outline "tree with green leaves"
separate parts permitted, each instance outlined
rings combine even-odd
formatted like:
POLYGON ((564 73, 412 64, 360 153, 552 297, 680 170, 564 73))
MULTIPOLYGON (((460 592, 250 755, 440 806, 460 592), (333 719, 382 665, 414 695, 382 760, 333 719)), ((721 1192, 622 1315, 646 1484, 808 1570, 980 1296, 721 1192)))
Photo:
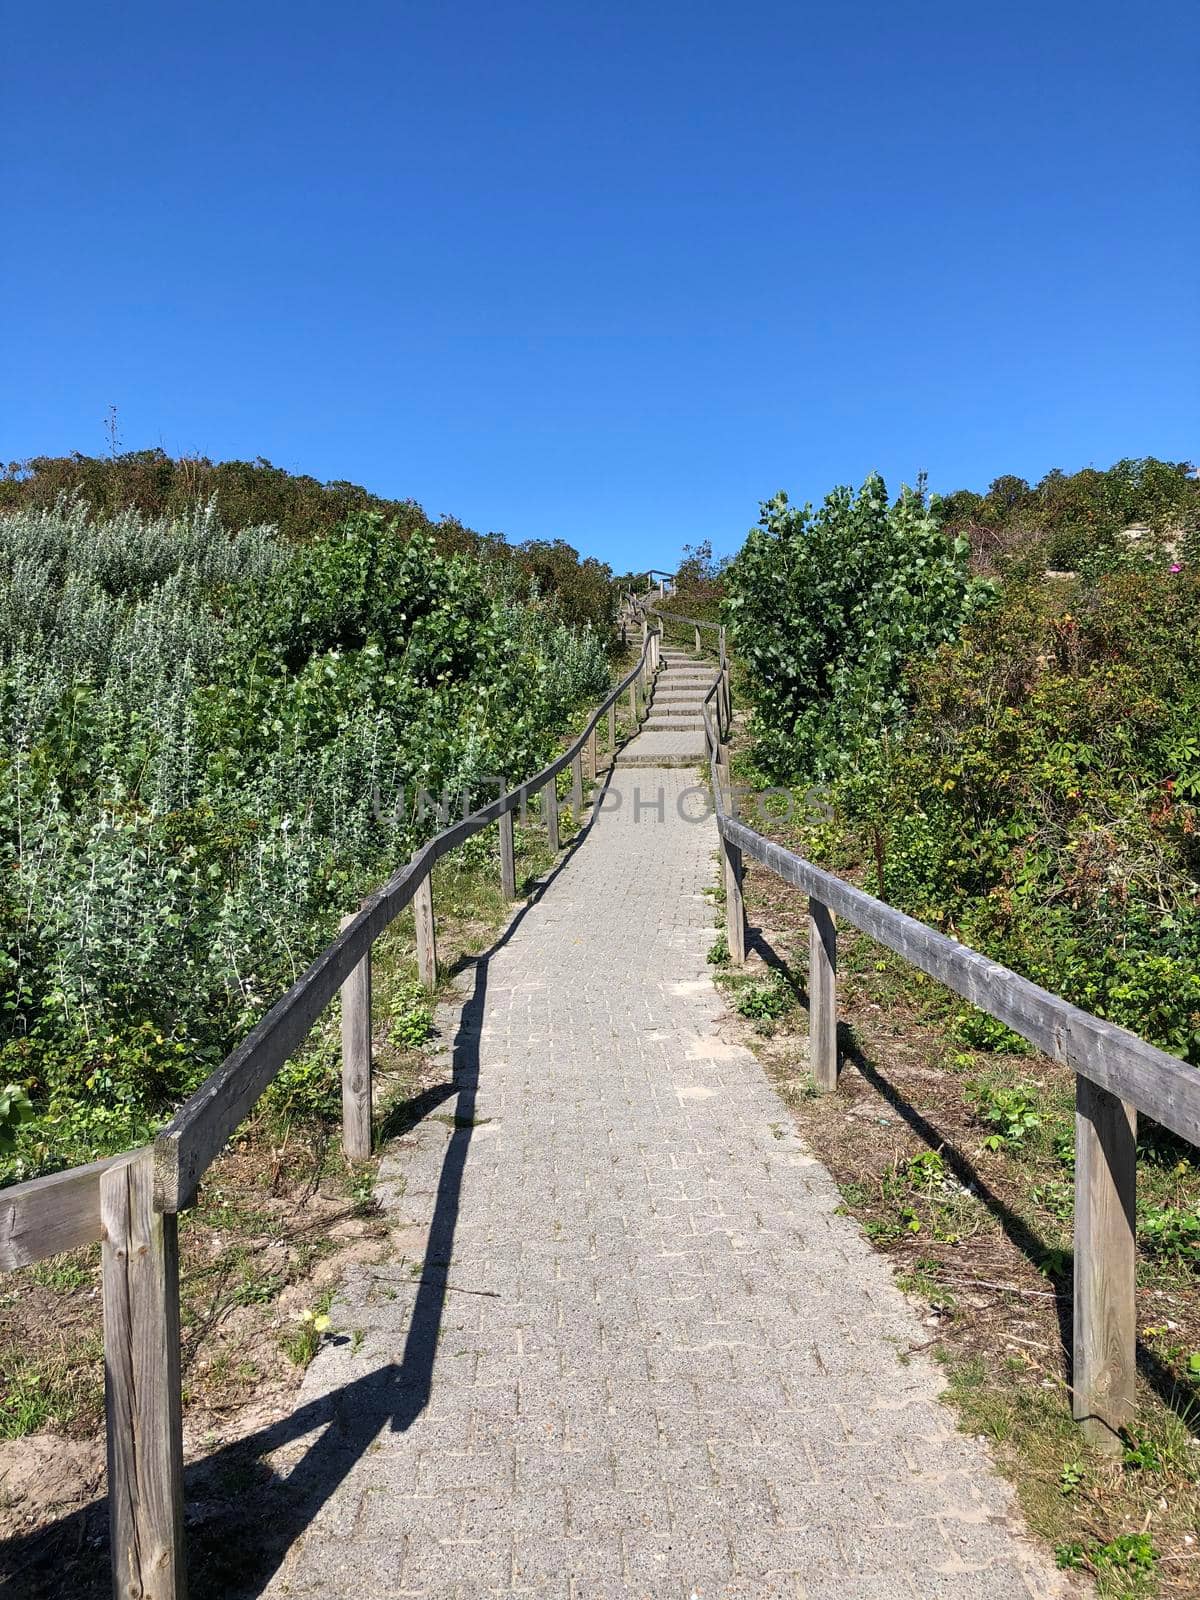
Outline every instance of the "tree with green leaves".
POLYGON ((792 506, 783 492, 763 504, 760 522, 728 570, 724 614, 748 678, 755 708, 756 758, 763 771, 776 778, 831 776, 903 716, 906 702, 905 665, 954 637, 992 591, 969 575, 967 541, 945 539, 937 516, 915 491, 904 490, 892 505, 881 477, 873 473, 856 495, 849 487, 834 488, 817 511, 792 506))

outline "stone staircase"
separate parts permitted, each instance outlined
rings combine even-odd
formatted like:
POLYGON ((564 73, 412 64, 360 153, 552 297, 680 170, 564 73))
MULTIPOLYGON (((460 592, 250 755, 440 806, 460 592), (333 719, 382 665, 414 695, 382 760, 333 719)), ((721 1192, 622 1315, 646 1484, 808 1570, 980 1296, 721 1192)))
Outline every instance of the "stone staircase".
POLYGON ((702 706, 717 673, 717 664, 683 650, 663 649, 647 717, 640 732, 620 753, 617 763, 622 766, 662 767, 692 767, 703 762, 706 754, 702 706))

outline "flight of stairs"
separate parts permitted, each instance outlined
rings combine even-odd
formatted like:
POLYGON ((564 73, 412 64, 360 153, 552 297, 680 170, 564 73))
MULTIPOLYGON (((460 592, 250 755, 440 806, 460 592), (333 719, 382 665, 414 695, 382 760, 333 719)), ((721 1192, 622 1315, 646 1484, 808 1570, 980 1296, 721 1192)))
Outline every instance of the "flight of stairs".
POLYGON ((702 708, 704 699, 712 685, 718 670, 715 662, 699 658, 688 651, 664 648, 649 707, 649 713, 640 733, 621 753, 618 759, 621 766, 690 767, 702 763, 706 754, 702 708))

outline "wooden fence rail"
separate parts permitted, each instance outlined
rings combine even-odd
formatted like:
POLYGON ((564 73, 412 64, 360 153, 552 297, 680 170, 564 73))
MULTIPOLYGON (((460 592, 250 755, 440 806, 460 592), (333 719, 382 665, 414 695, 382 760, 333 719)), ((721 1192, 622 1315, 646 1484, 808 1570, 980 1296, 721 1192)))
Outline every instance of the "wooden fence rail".
POLYGON ((732 962, 744 965, 748 931, 742 889, 742 862, 749 857, 808 896, 810 927, 810 1058, 814 1083, 819 1090, 835 1090, 838 1080, 835 917, 842 918, 1005 1025, 1076 1074, 1076 1130, 1072 1410, 1086 1441, 1115 1454, 1134 1415, 1136 1362, 1135 1279, 1136 1118, 1139 1111, 1191 1143, 1200 1146, 1200 1074, 1177 1057, 1039 987, 1013 971, 890 906, 763 836, 736 816, 736 796, 729 782, 728 747, 721 732, 723 675, 715 678, 704 703, 706 742, 726 888, 727 937, 732 962))
POLYGON ((576 821, 583 815, 583 753, 593 782, 600 776, 598 729, 606 724, 610 764, 617 751, 616 702, 628 691, 634 726, 640 719, 657 663, 661 625, 646 620, 639 662, 611 690, 570 747, 542 771, 438 833, 341 925, 336 937, 180 1109, 151 1146, 0 1190, 0 1270, 13 1270, 58 1253, 101 1241, 109 1504, 114 1595, 120 1600, 186 1600, 176 1214, 193 1203, 201 1177, 333 1000, 341 992, 343 1145, 349 1160, 364 1160, 372 1150, 371 952, 375 941, 408 904, 413 904, 420 980, 431 989, 436 982, 437 956, 431 873, 437 861, 483 828, 499 824, 501 885, 506 898, 516 898, 513 815, 525 816, 529 800, 540 794, 551 848, 559 849, 557 775, 570 768, 576 821))

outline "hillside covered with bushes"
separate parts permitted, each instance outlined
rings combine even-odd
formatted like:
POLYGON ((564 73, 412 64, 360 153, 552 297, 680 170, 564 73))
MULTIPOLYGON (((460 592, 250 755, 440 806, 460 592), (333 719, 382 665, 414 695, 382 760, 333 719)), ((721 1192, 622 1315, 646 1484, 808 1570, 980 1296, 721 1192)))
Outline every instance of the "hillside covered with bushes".
POLYGON ((326 538, 357 512, 375 512, 404 535, 424 533, 441 555, 459 554, 510 567, 510 587, 525 598, 532 592, 555 597, 564 621, 603 629, 611 626, 616 595, 608 566, 592 557, 583 557, 564 540, 532 540, 512 545, 499 533, 480 534, 451 516, 432 520, 414 500, 385 498, 347 481, 322 482, 308 475, 289 472, 265 460, 215 462, 203 456, 172 458, 161 447, 92 457, 76 453, 10 463, 0 477, 0 510, 52 509, 64 495, 80 501, 96 518, 135 510, 151 518, 187 519, 196 505, 212 505, 221 524, 231 529, 270 524, 284 543, 306 543, 326 538))
POLYGON ((39 493, 40 467, 18 484, 0 518, 0 1084, 15 1087, 0 1106, 0 1181, 19 1179, 137 1143, 214 1066, 334 932, 339 917, 438 827, 434 813, 413 810, 414 787, 480 802, 495 795, 487 779, 524 777, 545 764, 571 714, 609 683, 608 570, 550 549, 556 582, 538 567, 538 550, 510 551, 427 522, 417 508, 341 507, 336 521, 284 531, 246 518, 270 497, 217 500, 105 507, 81 484, 49 501, 39 493))
MULTIPOLYGON (((809 827, 804 848, 840 869, 858 872, 871 890, 1091 1010, 1200 1065, 1200 485, 1186 463, 1120 462, 1106 473, 1051 474, 1034 488, 1015 478, 998 479, 985 496, 963 492, 934 501, 907 490, 893 502, 876 476, 857 493, 837 488, 816 512, 774 498, 726 575, 725 612, 754 709, 752 763, 765 781, 827 784, 834 821, 809 827)), ((979 1017, 964 1024, 974 1043, 1002 1041, 1002 1030, 979 1017)))

